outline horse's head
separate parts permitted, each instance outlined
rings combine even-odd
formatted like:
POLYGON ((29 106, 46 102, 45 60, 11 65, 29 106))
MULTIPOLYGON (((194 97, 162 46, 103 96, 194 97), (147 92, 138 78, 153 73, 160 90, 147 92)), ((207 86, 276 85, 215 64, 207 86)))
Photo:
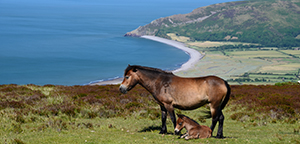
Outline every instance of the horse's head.
POLYGON ((185 126, 184 115, 178 114, 177 113, 178 118, 176 122, 175 133, 175 134, 179 134, 179 133, 184 127, 185 126))
POLYGON ((128 90, 129 91, 138 84, 139 78, 139 76, 137 74, 137 68, 133 66, 128 65, 128 66, 125 71, 124 76, 124 78, 120 86, 119 90, 123 93, 126 94, 128 90))

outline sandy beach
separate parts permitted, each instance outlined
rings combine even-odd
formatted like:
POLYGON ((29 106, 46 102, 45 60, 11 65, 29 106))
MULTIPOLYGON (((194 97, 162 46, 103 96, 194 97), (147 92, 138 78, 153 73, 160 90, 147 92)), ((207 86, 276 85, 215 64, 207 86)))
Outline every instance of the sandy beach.
POLYGON ((172 40, 167 39, 154 36, 141 36, 141 38, 143 38, 156 41, 170 45, 174 47, 182 50, 189 54, 190 58, 187 62, 183 64, 180 68, 173 71, 171 72, 175 73, 181 71, 187 70, 192 67, 204 56, 199 52, 197 50, 186 47, 184 43, 179 42, 172 40))
MULTIPOLYGON (((201 53, 196 50, 186 47, 184 43, 179 42, 172 40, 167 39, 154 36, 150 36, 146 35, 145 36, 141 36, 141 38, 143 38, 159 42, 164 43, 179 49, 182 50, 187 53, 190 57, 190 59, 179 68, 171 72, 175 73, 181 71, 183 71, 188 70, 188 69, 193 67, 203 56, 201 53)), ((122 82, 123 78, 119 78, 117 79, 110 80, 106 81, 103 81, 95 83, 94 83, 88 85, 114 85, 119 84, 122 82)))

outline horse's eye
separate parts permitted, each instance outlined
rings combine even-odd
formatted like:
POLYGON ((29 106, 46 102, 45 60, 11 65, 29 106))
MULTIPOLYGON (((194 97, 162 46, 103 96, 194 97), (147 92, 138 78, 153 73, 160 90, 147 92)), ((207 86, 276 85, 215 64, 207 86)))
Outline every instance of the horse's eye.
POLYGON ((129 79, 129 76, 125 76, 126 79, 129 79))
POLYGON ((180 122, 179 124, 181 127, 182 123, 182 122, 180 122))

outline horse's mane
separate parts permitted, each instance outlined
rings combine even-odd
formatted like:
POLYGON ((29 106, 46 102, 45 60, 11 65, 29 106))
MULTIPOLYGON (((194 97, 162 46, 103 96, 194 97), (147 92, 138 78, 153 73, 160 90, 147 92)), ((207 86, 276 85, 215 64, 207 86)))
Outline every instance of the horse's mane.
POLYGON ((144 66, 134 65, 128 65, 128 66, 125 71, 125 75, 129 70, 133 69, 137 69, 149 71, 162 73, 167 74, 174 74, 171 72, 166 71, 156 68, 148 67, 144 66))

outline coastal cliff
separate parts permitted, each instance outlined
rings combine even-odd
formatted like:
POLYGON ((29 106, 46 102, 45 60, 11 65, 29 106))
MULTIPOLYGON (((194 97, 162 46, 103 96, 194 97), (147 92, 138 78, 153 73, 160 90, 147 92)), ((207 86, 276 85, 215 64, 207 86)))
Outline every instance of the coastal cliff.
POLYGON ((144 26, 140 26, 136 29, 125 34, 125 36, 137 36, 148 35, 157 36, 170 39, 167 33, 174 33, 179 36, 184 36, 188 37, 192 40, 203 41, 234 41, 254 43, 258 43, 265 46, 279 46, 283 47, 296 46, 300 46, 300 0, 255 0, 251 1, 242 1, 223 3, 198 8, 187 14, 179 14, 157 19, 144 26))

